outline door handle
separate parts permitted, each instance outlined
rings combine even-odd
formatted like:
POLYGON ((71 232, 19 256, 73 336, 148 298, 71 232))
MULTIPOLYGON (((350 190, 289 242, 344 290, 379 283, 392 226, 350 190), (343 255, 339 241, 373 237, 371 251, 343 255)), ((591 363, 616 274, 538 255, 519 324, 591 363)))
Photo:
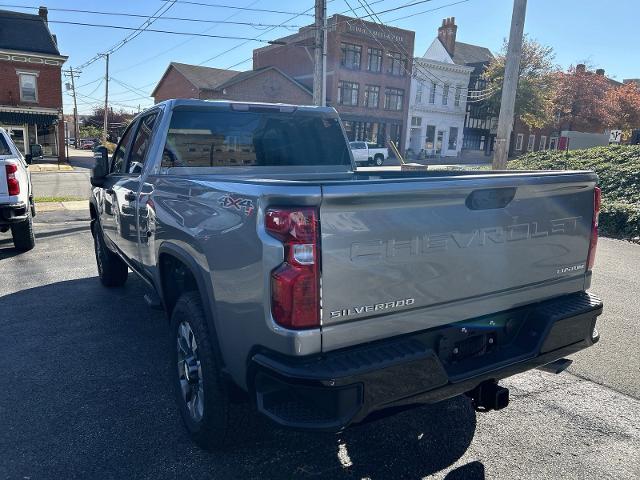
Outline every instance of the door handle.
POLYGON ((110 195, 114 195, 115 193, 113 189, 109 188, 105 190, 105 193, 110 195))
POLYGON ((132 202, 130 201, 135 201, 137 197, 135 193, 131 191, 129 191, 125 193, 124 198, 127 201, 132 202))

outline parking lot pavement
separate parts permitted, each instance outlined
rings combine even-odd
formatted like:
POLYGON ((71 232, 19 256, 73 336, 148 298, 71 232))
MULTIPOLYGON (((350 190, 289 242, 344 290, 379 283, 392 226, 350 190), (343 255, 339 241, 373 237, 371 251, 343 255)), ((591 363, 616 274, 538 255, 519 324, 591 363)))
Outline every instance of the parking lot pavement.
MULTIPOLYGON (((14 251, 7 233, 0 235, 0 360, 0 479, 98 478, 201 479, 255 478, 436 479, 526 478, 635 479, 640 476, 640 402, 633 386, 638 380, 637 372, 609 375, 606 368, 597 371, 597 364, 608 358, 618 358, 616 341, 626 341, 627 332, 608 332, 634 311, 639 284, 607 285, 625 277, 633 265, 608 261, 599 263, 600 283, 593 282, 607 303, 600 322, 603 338, 590 355, 577 356, 576 374, 554 375, 535 371, 504 381, 511 390, 512 402, 504 411, 476 415, 466 399, 460 398, 406 412, 347 430, 338 436, 284 431, 246 408, 247 426, 242 431, 243 440, 220 453, 205 453, 191 444, 182 428, 172 396, 168 375, 166 321, 163 314, 145 307, 142 282, 132 276, 124 289, 102 289, 96 276, 87 211, 59 211, 36 216, 37 247, 24 255, 14 251), (584 379, 593 370, 594 381, 584 379)), ((617 256, 618 250, 629 256, 640 247, 604 240, 599 245, 599 260, 617 256)), ((629 362, 638 357, 638 348, 625 354, 629 362)))

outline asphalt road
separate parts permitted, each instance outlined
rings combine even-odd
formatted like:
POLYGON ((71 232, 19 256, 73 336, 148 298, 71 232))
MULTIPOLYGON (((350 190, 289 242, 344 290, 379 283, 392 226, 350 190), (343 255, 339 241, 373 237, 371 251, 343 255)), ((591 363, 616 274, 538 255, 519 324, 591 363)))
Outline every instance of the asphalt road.
POLYGON ((32 184, 35 197, 77 197, 83 199, 89 198, 91 187, 89 182, 90 170, 94 164, 93 152, 89 150, 77 150, 70 147, 70 164, 74 167, 74 171, 56 172, 40 172, 32 174, 32 184))
POLYGON ((37 249, 17 255, 7 234, 0 234, 0 364, 0 479, 144 478, 153 479, 305 478, 372 479, 430 478, 449 479, 515 478, 636 479, 640 477, 640 385, 637 314, 640 285, 635 275, 640 265, 640 246, 606 239, 601 239, 593 291, 606 299, 605 312, 600 318, 601 343, 576 357, 572 372, 554 376, 535 370, 503 382, 511 391, 511 405, 503 411, 475 415, 467 399, 459 398, 404 413, 345 431, 340 436, 309 434, 281 430, 247 408, 248 427, 243 432, 243 441, 223 452, 210 454, 193 447, 181 426, 168 381, 166 322, 163 315, 144 306, 142 283, 132 275, 124 288, 109 290, 101 287, 96 276, 87 211, 42 213, 36 217, 37 249))

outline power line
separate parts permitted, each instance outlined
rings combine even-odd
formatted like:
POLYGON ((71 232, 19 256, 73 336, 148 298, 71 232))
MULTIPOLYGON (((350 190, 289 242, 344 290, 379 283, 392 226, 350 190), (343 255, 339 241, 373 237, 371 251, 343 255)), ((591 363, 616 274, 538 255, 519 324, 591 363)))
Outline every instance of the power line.
MULTIPOLYGON (((162 20, 180 21, 202 23, 225 24, 239 25, 255 27, 268 27, 281 26, 287 28, 301 28, 303 25, 289 25, 267 24, 252 22, 245 22, 221 20, 213 20, 183 17, 173 17, 163 16, 162 20)), ((59 8, 48 8, 49 11, 57 11, 75 13, 83 13, 97 15, 113 16, 137 18, 147 18, 149 15, 118 12, 111 12, 90 10, 59 8)), ((38 6, 14 5, 0 4, 0 7, 27 9, 39 10, 38 6)))
MULTIPOLYGON (((270 40, 262 40, 258 38, 233 36, 217 35, 189 32, 184 32, 159 29, 151 29, 147 28, 145 31, 150 32, 177 35, 181 35, 201 37, 224 39, 237 40, 254 41, 262 43, 270 43, 270 40)), ((96 24, 80 22, 76 22, 55 20, 48 20, 48 23, 52 23, 76 25, 83 26, 114 29, 125 30, 138 31, 140 28, 122 26, 116 25, 96 24)), ((0 16, 0 18, 10 18, 8 17, 4 17, 0 16)), ((83 66, 87 66, 84 63, 83 66)))
MULTIPOLYGON (((190 1, 184 0, 174 0, 175 3, 186 4, 209 7, 220 8, 232 9, 237 10, 257 12, 268 13, 285 14, 290 15, 297 14, 294 12, 277 10, 267 9, 258 9, 246 7, 242 7, 220 4, 212 4, 201 2, 190 1)), ((160 0, 166 2, 173 0, 160 0)), ((313 16, 312 14, 307 16, 313 16)))
MULTIPOLYGON (((133 32, 108 49, 104 54, 112 54, 121 48, 130 41, 134 39, 138 36, 156 21, 159 17, 163 15, 175 5, 175 0, 173 0, 172 3, 163 5, 159 8, 150 16, 133 32)), ((90 65, 101 58, 102 54, 97 54, 77 68, 80 70, 90 65)))

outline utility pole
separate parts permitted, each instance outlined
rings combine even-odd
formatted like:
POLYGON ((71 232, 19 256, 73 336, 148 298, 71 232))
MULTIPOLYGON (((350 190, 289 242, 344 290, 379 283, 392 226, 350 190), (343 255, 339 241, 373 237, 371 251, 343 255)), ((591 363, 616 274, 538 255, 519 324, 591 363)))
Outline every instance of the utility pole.
POLYGON ((74 109, 73 113, 74 121, 73 131, 74 135, 74 147, 77 148, 79 139, 79 124, 78 119, 77 100, 75 86, 75 78, 80 72, 74 72, 72 67, 70 67, 68 73, 67 71, 63 72, 70 77, 71 81, 71 88, 72 96, 74 104, 74 109))
POLYGON ((325 106, 326 104, 326 10, 326 0, 315 0, 315 34, 313 92, 313 104, 319 106, 325 106))
POLYGON ((109 79, 109 52, 103 55, 106 61, 105 80, 105 101, 104 108, 103 131, 102 139, 104 143, 107 141, 108 127, 108 101, 109 79))
POLYGON ((514 110, 522 50, 523 36, 527 0, 514 0, 508 48, 506 57, 504 79, 503 83, 495 151, 492 164, 493 169, 501 170, 506 168, 509 149, 509 145, 514 119, 514 110))
POLYGON ((74 104, 74 147, 77 148, 78 146, 79 127, 78 120, 78 116, 77 103, 75 87, 75 81, 73 69, 74 68, 70 67, 70 74, 72 87, 72 91, 74 104))

